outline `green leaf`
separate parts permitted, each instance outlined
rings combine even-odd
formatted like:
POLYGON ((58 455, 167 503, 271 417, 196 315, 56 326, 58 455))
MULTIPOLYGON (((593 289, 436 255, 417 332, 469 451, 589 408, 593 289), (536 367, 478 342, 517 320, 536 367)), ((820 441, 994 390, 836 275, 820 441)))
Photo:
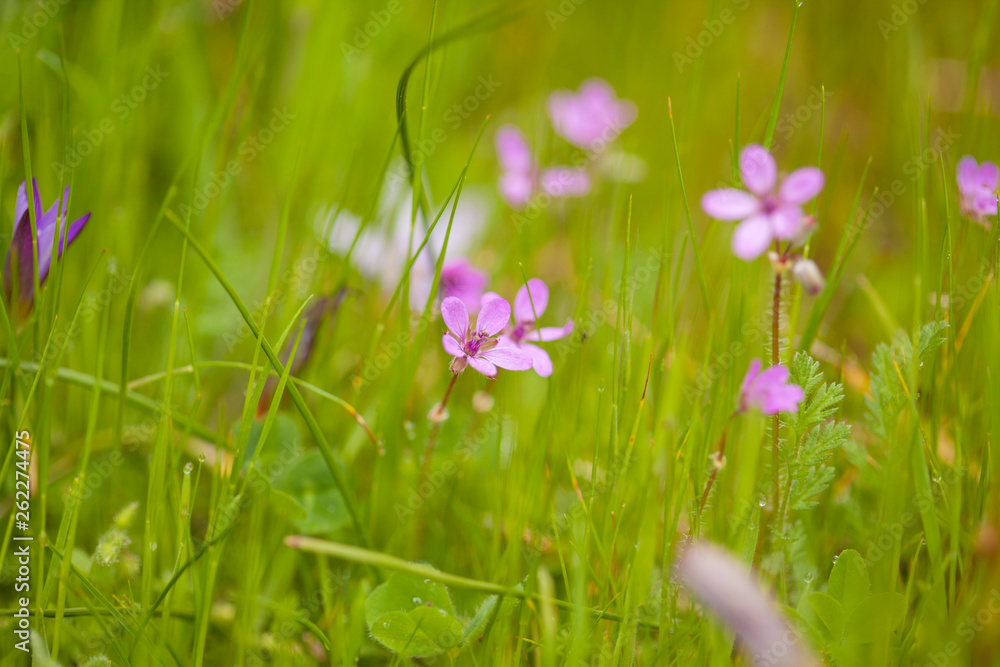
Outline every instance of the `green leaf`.
POLYGON ((249 474, 249 483, 253 489, 263 486, 264 494, 268 499, 269 504, 278 512, 300 522, 306 520, 308 516, 306 509, 292 496, 273 487, 269 479, 257 468, 252 468, 249 474))
POLYGON ((844 638, 849 644, 864 644, 883 640, 904 620, 906 609, 906 604, 904 596, 897 593, 888 592, 873 594, 861 602, 849 617, 845 626, 844 638))
POLYGON ((293 523, 300 532, 311 535, 336 532, 346 526, 349 521, 349 515, 342 496, 337 490, 330 471, 324 464, 320 452, 313 450, 290 463, 282 470, 276 461, 270 467, 273 472, 273 485, 276 490, 286 495, 303 508, 304 515, 294 517, 293 523))
POLYGON ((870 595, 870 581, 866 565, 861 555, 856 550, 844 550, 839 556, 831 572, 827 592, 841 604, 845 614, 849 615, 870 595))
POLYGON ((840 602, 826 593, 816 592, 809 595, 809 603, 812 609, 822 622, 830 636, 835 642, 839 642, 843 635, 844 627, 844 614, 840 602))
POLYGON ((393 573, 388 580, 372 591, 365 603, 365 616, 372 636, 390 650, 412 657, 426 657, 438 654, 457 645, 462 641, 465 629, 457 617, 449 593, 444 585, 434 581, 400 573, 393 573))

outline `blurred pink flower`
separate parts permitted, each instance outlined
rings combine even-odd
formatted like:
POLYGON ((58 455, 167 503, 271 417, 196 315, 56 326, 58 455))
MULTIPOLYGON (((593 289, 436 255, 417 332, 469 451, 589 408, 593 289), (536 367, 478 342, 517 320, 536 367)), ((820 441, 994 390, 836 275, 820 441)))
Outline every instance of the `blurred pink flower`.
POLYGON ((532 155, 526 139, 521 131, 513 125, 504 125, 496 132, 495 143, 498 161, 503 171, 497 184, 501 195, 511 207, 520 208, 526 205, 534 194, 540 189, 553 197, 580 197, 589 193, 591 186, 590 176, 584 169, 559 166, 540 171, 532 155))
POLYGON ((726 221, 741 221, 733 235, 732 248, 736 256, 747 261, 756 259, 769 247, 773 240, 798 241, 803 238, 807 219, 801 206, 816 197, 823 188, 825 180, 823 172, 815 167, 800 168, 779 180, 775 160, 762 145, 752 144, 741 150, 739 166, 742 180, 749 192, 735 189, 717 189, 704 193, 701 202, 702 208, 710 217, 726 221))
POLYGON ((760 359, 754 359, 741 385, 739 396, 738 412, 745 412, 752 407, 760 410, 768 416, 782 412, 797 413, 799 403, 804 399, 804 393, 801 387, 788 383, 789 370, 781 365, 773 366, 761 372, 762 365, 760 359))
POLYGON ((558 90, 551 93, 547 102, 547 109, 555 132, 577 147, 587 150, 600 151, 634 121, 637 115, 636 105, 630 101, 618 99, 614 90, 605 80, 592 78, 582 82, 578 92, 558 90))
POLYGON ((960 195, 960 206, 963 215, 977 222, 984 224, 986 218, 997 214, 998 205, 997 196, 997 190, 1000 185, 1000 171, 996 164, 988 161, 978 164, 974 158, 967 155, 960 160, 957 166, 957 183, 960 195))
POLYGON ((484 304, 478 316, 475 329, 470 328, 468 309, 462 301, 454 296, 443 299, 441 310, 444 321, 450 332, 443 335, 442 343, 445 351, 454 357, 451 367, 453 373, 460 373, 467 364, 488 377, 496 377, 499 368, 511 370, 529 370, 532 366, 532 359, 527 353, 509 344, 497 336, 509 323, 511 311, 509 303, 501 298, 491 299, 484 304))
MULTIPOLYGON (((514 325, 506 327, 500 338, 531 356, 533 370, 541 377, 549 377, 553 371, 553 365, 550 357, 542 348, 531 343, 555 341, 569 335, 573 329, 573 323, 571 319, 562 327, 536 327, 536 314, 539 318, 546 311, 548 300, 548 290, 546 285, 541 279, 533 278, 520 288, 516 294, 513 307, 514 325)), ((503 299, 493 292, 483 295, 483 305, 484 309, 490 300, 503 299)))
POLYGON ((717 545, 705 541, 692 543, 682 552, 675 567, 678 578, 684 587, 690 591, 732 631, 737 635, 749 654, 749 664, 789 667, 813 667, 819 664, 783 618, 778 607, 761 588, 745 565, 717 545))
POLYGON ((456 258, 445 263, 442 267, 440 278, 440 292, 443 298, 452 297, 460 298, 469 310, 478 307, 482 295, 488 281, 486 274, 470 265, 464 258, 456 258))

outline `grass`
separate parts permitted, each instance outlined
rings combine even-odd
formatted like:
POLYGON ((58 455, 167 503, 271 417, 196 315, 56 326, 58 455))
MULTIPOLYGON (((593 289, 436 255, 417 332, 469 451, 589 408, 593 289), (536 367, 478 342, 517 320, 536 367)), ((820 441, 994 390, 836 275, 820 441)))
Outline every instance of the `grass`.
POLYGON ((969 6, 726 0, 699 3, 573 2, 488 6, 421 0, 380 3, 96 0, 88 3, 10 2, 0 12, 0 74, 0 220, 9 241, 16 187, 34 176, 46 207, 70 184, 70 221, 91 210, 90 224, 35 289, 30 314, 7 294, 0 309, 0 564, 0 665, 507 664, 569 665, 782 664, 781 645, 764 657, 673 574, 686 547, 712 541, 753 571, 803 650, 823 664, 1000 664, 997 461, 990 451, 1000 439, 1000 246, 995 231, 963 217, 953 175, 962 154, 995 160, 996 0, 969 6), (451 384, 438 305, 419 290, 438 291, 446 261, 461 255, 490 275, 489 287, 508 299, 533 276, 550 286, 544 326, 574 321, 573 335, 545 345, 556 367, 551 378, 503 370, 494 382, 468 369, 451 384), (783 171, 818 164, 827 181, 812 210, 819 228, 803 250, 825 273, 826 285, 815 298, 790 279, 776 284, 767 261, 743 262, 730 252, 731 225, 708 219, 696 202, 708 188, 738 185, 737 151, 754 141, 771 146, 783 171), (547 94, 601 76, 638 107, 638 118, 606 151, 588 157, 553 133, 545 108, 547 94), (521 128, 541 165, 586 163, 595 185, 586 198, 534 200, 517 212, 499 198, 493 135, 506 122, 521 128), (750 360, 775 356, 807 392, 798 414, 731 416, 750 360), (28 582, 32 656, 18 650, 17 536, 32 535, 28 582), (18 472, 29 474, 16 434, 31 433, 30 528, 16 526, 18 472), (642 159, 637 178, 615 178, 605 159, 620 152, 642 159), (403 240, 372 252, 372 232, 403 240), (428 417, 447 391, 447 420, 428 417), (336 302, 320 320, 313 307, 336 302))

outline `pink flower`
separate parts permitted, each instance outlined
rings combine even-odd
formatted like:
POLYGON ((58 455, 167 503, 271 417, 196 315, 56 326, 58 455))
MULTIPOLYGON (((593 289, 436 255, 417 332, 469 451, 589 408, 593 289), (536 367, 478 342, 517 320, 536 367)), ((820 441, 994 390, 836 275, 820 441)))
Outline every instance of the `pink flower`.
POLYGON ((474 308, 478 306, 485 287, 488 281, 488 277, 484 273, 473 267, 463 258, 457 258, 446 263, 442 267, 440 278, 440 290, 443 297, 458 297, 469 308, 474 308))
POLYGON ((960 207, 963 215, 983 225, 986 217, 998 214, 997 190, 1000 183, 1000 170, 995 163, 985 161, 979 165, 972 156, 964 156, 957 165, 957 182, 960 194, 960 207))
POLYGON ((520 208, 526 205, 534 194, 540 189, 553 197, 582 197, 590 191, 591 183, 589 174, 583 169, 559 166, 540 171, 523 134, 519 129, 511 125, 504 125, 496 132, 495 145, 499 163, 503 171, 498 182, 498 188, 503 198, 514 208, 520 208))
POLYGON ((566 90, 558 90, 551 93, 547 102, 547 109, 555 132, 577 147, 587 150, 601 150, 634 121, 637 115, 636 106, 631 101, 618 99, 614 90, 605 80, 592 78, 583 82, 576 93, 566 90))
POLYGON ((744 148, 740 155, 740 173, 744 184, 750 192, 734 189, 716 189, 704 194, 701 201, 702 208, 710 217, 726 221, 741 221, 733 235, 732 248, 736 256, 747 261, 756 259, 769 247, 773 240, 800 241, 806 232, 806 216, 800 206, 813 199, 822 189, 825 181, 823 172, 814 166, 801 168, 779 180, 774 159, 764 146, 754 144, 744 148))
POLYGON ((781 365, 773 366, 761 372, 762 365, 760 359, 754 359, 740 387, 738 412, 745 412, 752 407, 760 410, 767 415, 772 415, 780 412, 797 413, 799 403, 804 399, 804 392, 799 386, 788 383, 789 370, 781 365))
POLYGON ((459 373, 468 365, 489 377, 496 377, 499 368, 511 370, 527 370, 532 367, 532 359, 527 353, 506 343, 497 336, 509 323, 511 311, 509 303, 501 298, 494 298, 485 303, 478 316, 474 331, 470 326, 468 310, 462 300, 455 297, 447 297, 442 301, 441 310, 444 321, 450 332, 443 335, 442 343, 445 351, 454 357, 451 367, 453 373, 459 373))
MULTIPOLYGON (((529 342, 548 342, 560 339, 570 334, 573 328, 572 319, 562 327, 536 327, 536 314, 539 318, 546 311, 548 300, 548 290, 546 285, 541 279, 533 278, 519 289, 515 297, 513 311, 515 323, 513 327, 508 326, 500 337, 509 344, 529 354, 532 361, 532 367, 540 377, 549 377, 553 371, 553 365, 550 357, 542 348, 529 342)), ((494 293, 488 293, 482 297, 484 310, 489 300, 504 300, 494 293)))

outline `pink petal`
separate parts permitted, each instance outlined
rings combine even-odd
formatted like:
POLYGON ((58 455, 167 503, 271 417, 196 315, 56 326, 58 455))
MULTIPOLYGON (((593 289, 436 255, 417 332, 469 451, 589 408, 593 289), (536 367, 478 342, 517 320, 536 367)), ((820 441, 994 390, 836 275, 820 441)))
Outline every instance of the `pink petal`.
POLYGON ((822 191, 825 181, 824 173, 816 167, 805 167, 797 170, 785 177, 780 186, 780 198, 787 203, 801 204, 810 201, 822 191))
POLYGON ((465 354, 460 345, 451 334, 444 334, 442 338, 442 344, 446 353, 454 357, 463 357, 465 354))
POLYGON ((469 315, 466 307, 462 300, 455 297, 447 297, 442 301, 441 308, 442 316, 445 323, 449 330, 457 337, 464 340, 469 326, 469 315))
POLYGON ((490 300, 483 304, 477 319, 476 329, 479 332, 489 336, 494 336, 503 330, 509 322, 511 313, 511 308, 508 302, 502 298, 497 298, 490 300))
POLYGON ((760 202, 755 196, 741 190, 731 189, 718 189, 706 192, 701 198, 701 205, 706 214, 718 220, 729 221, 741 220, 756 214, 760 211, 760 202))
POLYGON ((796 385, 786 385, 775 387, 765 395, 762 410, 764 414, 771 415, 776 414, 780 412, 793 413, 797 412, 799 403, 804 399, 804 393, 802 389, 796 385))
POLYGON ((769 221, 771 230, 775 237, 782 240, 786 240, 797 238, 803 230, 806 218, 802 210, 797 206, 785 206, 776 210, 767 216, 769 221))
POLYGON ((758 144, 751 144, 742 150, 740 156, 740 172, 743 183, 752 193, 762 196, 772 192, 776 184, 777 172, 776 162, 766 148, 758 144))
POLYGON ((567 336, 571 333, 574 327, 574 321, 570 320, 562 327, 543 327, 534 332, 528 334, 527 338, 535 341, 546 342, 558 340, 567 336))
POLYGON ((589 193, 591 188, 591 180, 589 175, 585 170, 565 167, 554 167, 543 171, 540 180, 541 187, 545 192, 554 197, 582 197, 589 193))
POLYGON ((760 372, 762 365, 760 359, 755 358, 752 361, 745 377, 741 385, 740 391, 741 397, 747 396, 757 377, 760 372))
POLYGON ((521 172, 527 172, 533 170, 533 163, 531 153, 526 138, 518 128, 512 125, 505 125, 499 128, 495 136, 495 144, 498 160, 503 169, 521 172))
POLYGON ((527 352, 531 358, 533 370, 541 377, 550 377, 553 371, 553 365, 550 357, 543 349, 535 345, 527 344, 523 344, 521 349, 527 352))
POLYGON ((536 314, 539 318, 546 310, 549 296, 546 284, 541 279, 533 278, 519 288, 515 296, 513 308, 514 318, 517 323, 527 323, 536 321, 536 314))
POLYGON ((517 347, 500 345, 479 355, 480 358, 484 359, 501 368, 518 371, 527 370, 532 368, 532 358, 530 354, 517 347))
POLYGON ((768 368, 759 374, 754 385, 759 388, 765 388, 771 386, 784 384, 788 380, 789 374, 788 368, 779 364, 768 368))
POLYGON ((484 305, 490 300, 503 298, 500 295, 492 291, 490 291, 483 294, 480 300, 480 309, 484 305))
POLYGON ((760 256, 770 245, 772 238, 772 233, 768 217, 764 215, 756 215, 741 222, 737 227, 732 238, 732 249, 735 255, 743 260, 750 261, 760 256))
POLYGON ((992 191, 996 190, 1000 184, 1000 169, 992 162, 985 161, 979 166, 978 175, 978 182, 984 187, 992 191))
POLYGON ((975 188, 978 180, 978 166, 976 160, 971 156, 966 155, 961 158, 957 165, 956 176, 959 189, 963 191, 967 191, 975 188))
POLYGON ((512 171, 506 171, 500 177, 498 183, 498 188, 501 195, 510 206, 517 208, 524 206, 530 200, 534 187, 534 183, 532 175, 528 172, 512 171))
POLYGON ((496 376, 498 371, 496 366, 488 360, 483 357, 469 357, 468 360, 469 365, 479 372, 491 378, 496 376))

